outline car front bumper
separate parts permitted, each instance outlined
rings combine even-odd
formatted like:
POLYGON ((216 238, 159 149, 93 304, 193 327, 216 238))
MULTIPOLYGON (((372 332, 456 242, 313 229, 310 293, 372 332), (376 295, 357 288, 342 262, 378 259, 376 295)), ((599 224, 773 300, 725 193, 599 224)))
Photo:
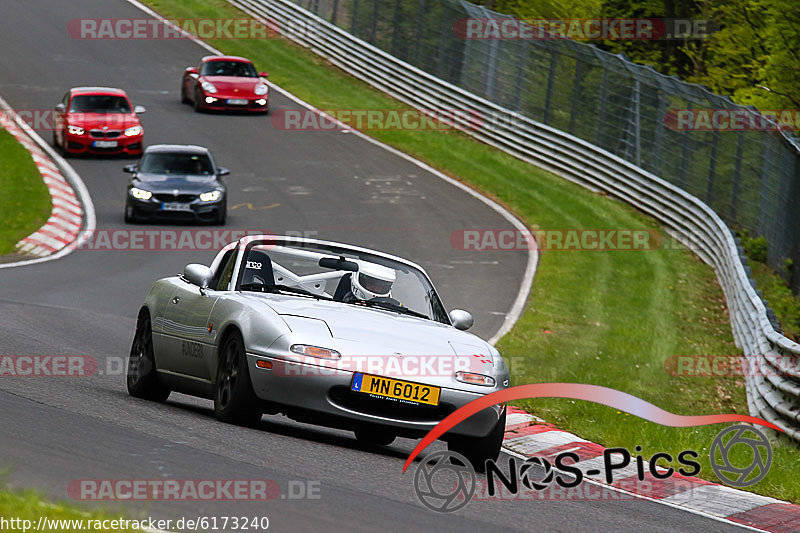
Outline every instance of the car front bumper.
POLYGON ((71 154, 89 154, 100 155, 104 154, 129 155, 141 155, 143 148, 143 135, 139 135, 130 137, 121 136, 113 139, 99 139, 93 138, 86 134, 82 135, 74 135, 66 133, 65 138, 64 147, 67 152, 71 154), (105 143, 107 142, 116 143, 116 146, 97 146, 97 143, 105 143))
POLYGON ((259 113, 269 112, 269 96, 250 96, 244 97, 238 96, 229 96, 206 94, 202 94, 199 107, 204 110, 229 111, 235 111, 259 113), (232 104, 228 102, 231 100, 246 100, 247 104, 232 104), (209 98, 214 100, 209 102, 209 98))
MULTIPOLYGON (((369 395, 350 390, 354 372, 328 368, 249 353, 247 357, 250 376, 255 394, 262 400, 285 408, 305 411, 318 423, 325 424, 327 417, 339 427, 380 426, 388 428, 399 435, 415 438, 423 436, 452 412, 483 395, 477 393, 442 387, 438 406, 418 406, 374 398, 369 395), (273 368, 267 369, 256 366, 256 361, 270 361, 273 368)), ((460 423, 445 436, 444 441, 449 436, 484 437, 495 428, 503 411, 503 406, 493 406, 479 412, 460 423)))
POLYGON ((186 204, 187 210, 164 210, 165 202, 158 201, 153 199, 149 200, 141 200, 133 198, 128 194, 126 201, 126 210, 132 209, 134 216, 138 218, 193 221, 204 222, 211 222, 217 219, 220 213, 225 210, 225 200, 224 196, 219 200, 212 202, 203 202, 198 199, 186 204))

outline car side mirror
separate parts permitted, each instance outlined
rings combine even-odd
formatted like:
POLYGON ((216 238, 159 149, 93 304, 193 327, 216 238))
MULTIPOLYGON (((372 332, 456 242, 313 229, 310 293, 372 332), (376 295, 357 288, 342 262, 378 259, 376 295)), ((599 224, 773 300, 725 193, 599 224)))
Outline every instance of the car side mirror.
POLYGON ((260 77, 267 78, 269 77, 269 74, 266 72, 260 72, 259 75, 260 77))
POLYGON ((128 164, 130 165, 125 165, 122 170, 126 173, 135 173, 137 169, 137 165, 135 164, 128 164))
POLYGON ((207 266, 200 264, 189 264, 184 269, 182 277, 191 284, 198 286, 201 290, 208 288, 213 278, 213 271, 207 266))
POLYGON ((66 107, 65 104, 61 103, 59 103, 54 108, 56 112, 62 113, 66 111, 66 107))
POLYGON ((473 325, 474 321, 473 316, 468 312, 463 310, 455 309, 449 312, 449 317, 451 322, 454 327, 459 330, 466 330, 470 329, 473 325))
POLYGON ((185 74, 192 75, 198 75, 199 73, 198 69, 195 67, 189 67, 185 69, 185 74))
POLYGON ((134 113, 137 114, 143 114, 146 112, 146 108, 144 106, 138 105, 134 107, 134 113))
POLYGON ((217 170, 218 177, 219 176, 226 176, 230 174, 230 170, 224 167, 219 167, 217 170))

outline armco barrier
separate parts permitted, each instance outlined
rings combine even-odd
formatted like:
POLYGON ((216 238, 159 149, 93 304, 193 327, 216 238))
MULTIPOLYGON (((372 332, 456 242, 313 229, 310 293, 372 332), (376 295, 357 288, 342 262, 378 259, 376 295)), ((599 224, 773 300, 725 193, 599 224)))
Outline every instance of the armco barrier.
POLYGON ((606 192, 635 206, 661 222, 672 237, 694 250, 703 260, 714 268, 727 299, 734 336, 738 345, 747 357, 761 358, 760 363, 776 371, 746 376, 748 404, 751 414, 761 417, 781 427, 794 439, 800 441, 800 367, 786 359, 766 356, 800 354, 800 346, 776 331, 769 321, 766 308, 751 283, 740 258, 733 235, 718 215, 696 197, 626 161, 587 142, 504 108, 424 72, 370 45, 287 0, 228 0, 231 4, 266 23, 277 22, 283 35, 306 47, 347 72, 413 107, 424 110, 434 109, 463 110, 465 117, 483 117, 479 128, 465 118, 457 119, 469 134, 486 143, 592 190, 606 192))

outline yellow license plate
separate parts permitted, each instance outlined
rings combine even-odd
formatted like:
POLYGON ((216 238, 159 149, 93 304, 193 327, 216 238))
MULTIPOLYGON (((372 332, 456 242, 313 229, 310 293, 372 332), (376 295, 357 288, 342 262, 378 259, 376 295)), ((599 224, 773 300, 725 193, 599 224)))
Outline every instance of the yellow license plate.
POLYGON ((406 402, 433 405, 439 405, 440 387, 420 384, 360 373, 355 373, 350 390, 367 394, 394 399, 406 402))

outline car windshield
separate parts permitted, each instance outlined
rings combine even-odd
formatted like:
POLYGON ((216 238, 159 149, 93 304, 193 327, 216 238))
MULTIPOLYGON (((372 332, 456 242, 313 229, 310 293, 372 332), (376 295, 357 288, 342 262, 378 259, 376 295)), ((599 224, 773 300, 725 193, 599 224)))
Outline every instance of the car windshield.
POLYGON ((428 277, 418 269, 406 264, 366 252, 354 251, 332 245, 301 243, 262 244, 263 240, 248 244, 240 270, 237 287, 244 291, 283 293, 291 296, 328 300, 346 305, 360 305, 450 324, 443 306, 428 277))
POLYGON ((190 175, 208 176, 214 173, 212 164, 209 157, 203 154, 179 153, 146 153, 138 167, 139 172, 157 174, 190 175))
POLYGON ((201 71, 201 75, 206 76, 220 76, 237 77, 256 78, 258 75, 253 65, 249 63, 238 61, 210 61, 203 64, 201 71))
POLYGON ((126 97, 114 95, 77 95, 72 98, 69 111, 71 112, 94 113, 131 113, 131 107, 126 97))

